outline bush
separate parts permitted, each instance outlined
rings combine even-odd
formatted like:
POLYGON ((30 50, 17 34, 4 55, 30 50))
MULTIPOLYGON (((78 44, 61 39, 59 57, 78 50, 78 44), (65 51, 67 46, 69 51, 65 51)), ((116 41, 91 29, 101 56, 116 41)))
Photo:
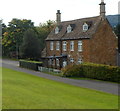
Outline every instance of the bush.
POLYGON ((63 76, 68 77, 83 77, 83 73, 82 66, 80 65, 69 65, 64 68, 62 70, 63 74, 62 72, 63 76))
POLYGON ((38 66, 42 66, 42 62, 34 61, 20 60, 19 62, 19 66, 22 67, 30 69, 37 71, 38 71, 38 66))
POLYGON ((115 66, 103 65, 99 64, 87 63, 83 63, 85 64, 77 65, 67 66, 63 71, 62 69, 63 75, 63 76, 70 77, 84 77, 88 78, 101 80, 108 81, 116 82, 120 82, 120 67, 115 66))

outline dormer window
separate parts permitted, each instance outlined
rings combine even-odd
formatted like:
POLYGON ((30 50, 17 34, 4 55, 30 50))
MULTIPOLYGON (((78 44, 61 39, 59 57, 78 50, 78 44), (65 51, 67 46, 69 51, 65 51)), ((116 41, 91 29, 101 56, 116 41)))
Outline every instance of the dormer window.
POLYGON ((83 32, 86 32, 88 29, 88 25, 89 24, 85 23, 83 25, 83 32))
POLYGON ((72 28, 69 24, 67 28, 67 33, 70 33, 72 30, 72 28))
POLYGON ((59 28, 57 26, 55 29, 55 34, 58 34, 59 32, 59 28))

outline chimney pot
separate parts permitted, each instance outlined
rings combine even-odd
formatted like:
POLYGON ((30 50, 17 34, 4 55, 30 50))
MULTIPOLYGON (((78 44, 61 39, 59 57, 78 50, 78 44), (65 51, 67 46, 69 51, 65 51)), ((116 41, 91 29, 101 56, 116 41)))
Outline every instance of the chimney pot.
POLYGON ((57 10, 56 17, 56 21, 58 26, 61 21, 61 15, 60 10, 57 10))
POLYGON ((100 15, 102 18, 103 21, 105 19, 105 15, 106 11, 105 12, 105 7, 106 3, 105 5, 104 0, 101 0, 101 3, 99 4, 100 6, 100 15))

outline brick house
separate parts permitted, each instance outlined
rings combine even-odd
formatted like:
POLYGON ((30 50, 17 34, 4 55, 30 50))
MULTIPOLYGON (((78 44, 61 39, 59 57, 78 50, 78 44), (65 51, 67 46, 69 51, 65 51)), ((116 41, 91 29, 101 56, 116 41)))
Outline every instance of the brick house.
POLYGON ((118 42, 117 44, 118 39, 114 32, 113 32, 112 28, 107 19, 105 15, 105 4, 103 0, 102 0, 100 4, 100 16, 93 17, 80 19, 69 21, 67 21, 61 22, 61 15, 60 10, 57 11, 56 16, 57 25, 55 27, 48 36, 46 40, 46 47, 43 52, 42 57, 43 57, 45 66, 48 67, 59 69, 69 64, 80 64, 83 62, 89 62, 101 64, 116 65, 118 64, 118 57, 119 53, 117 52, 118 42))

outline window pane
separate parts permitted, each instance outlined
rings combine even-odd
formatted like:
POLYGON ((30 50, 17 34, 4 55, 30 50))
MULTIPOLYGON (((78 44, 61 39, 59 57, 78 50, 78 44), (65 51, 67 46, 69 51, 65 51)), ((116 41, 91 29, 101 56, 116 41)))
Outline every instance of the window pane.
POLYGON ((80 57, 78 60, 78 64, 84 63, 83 62, 81 58, 80 57))
POLYGON ((74 41, 71 41, 70 44, 70 50, 73 51, 74 51, 74 41))
POLYGON ((73 63, 74 63, 74 59, 72 58, 70 58, 70 62, 73 63))
POLYGON ((59 66, 59 59, 56 59, 56 65, 59 66))
POLYGON ((78 51, 82 51, 82 41, 78 41, 78 51))
POLYGON ((66 51, 67 49, 66 45, 66 41, 63 41, 63 51, 66 51))
POLYGON ((58 34, 59 32, 59 28, 57 26, 55 29, 55 34, 58 34))
POLYGON ((50 45, 50 50, 53 50, 53 42, 51 40, 50 45))
POLYGON ((58 40, 56 43, 56 50, 59 50, 60 46, 60 44, 58 40))

